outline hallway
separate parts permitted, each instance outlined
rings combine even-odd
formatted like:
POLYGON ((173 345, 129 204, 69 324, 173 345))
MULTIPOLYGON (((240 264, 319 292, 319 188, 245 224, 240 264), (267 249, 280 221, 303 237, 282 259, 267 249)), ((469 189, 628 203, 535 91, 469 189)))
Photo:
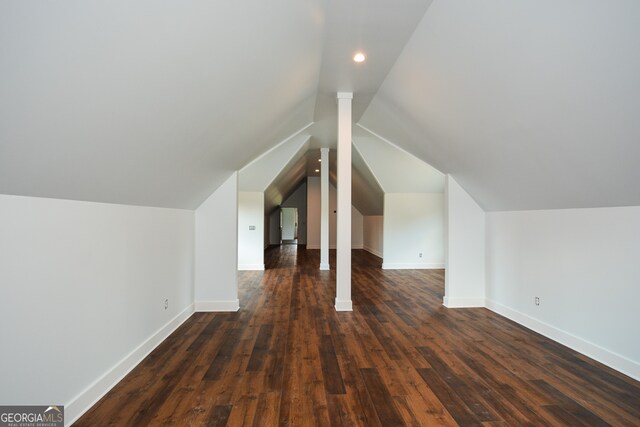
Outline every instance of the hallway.
MULTIPOLYGON (((77 426, 112 425, 295 425, 375 426, 418 425, 640 425, 640 383, 484 309, 448 309, 442 306, 444 270, 380 270, 380 259, 362 250, 353 250, 353 312, 337 312, 333 309, 335 294, 335 271, 318 271, 319 252, 292 245, 269 248, 265 254, 266 272, 240 272, 240 311, 236 313, 196 313, 77 422, 77 426)), ((335 251, 330 262, 335 268, 335 251)))

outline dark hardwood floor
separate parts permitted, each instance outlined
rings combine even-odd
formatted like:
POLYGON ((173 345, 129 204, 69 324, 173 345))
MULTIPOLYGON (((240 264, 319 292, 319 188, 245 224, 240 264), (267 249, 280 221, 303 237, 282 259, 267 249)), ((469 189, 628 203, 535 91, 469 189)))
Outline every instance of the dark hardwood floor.
POLYGON ((353 251, 353 312, 334 311, 335 271, 318 271, 319 253, 290 245, 266 251, 267 271, 240 273, 241 310, 237 313, 196 313, 75 424, 79 426, 128 425, 206 425, 210 426, 277 425, 393 426, 398 425, 484 425, 488 426, 547 425, 640 425, 640 383, 485 309, 448 309, 442 306, 443 270, 380 270, 381 260, 363 251, 353 251))

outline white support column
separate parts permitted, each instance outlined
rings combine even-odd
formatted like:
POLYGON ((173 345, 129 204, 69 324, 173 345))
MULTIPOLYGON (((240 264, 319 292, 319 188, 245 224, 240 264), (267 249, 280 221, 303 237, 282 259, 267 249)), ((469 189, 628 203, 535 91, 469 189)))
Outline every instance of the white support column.
POLYGON ((338 104, 338 134, 337 167, 337 232, 336 293, 335 310, 340 311, 352 311, 351 290, 351 182, 352 163, 351 159, 352 141, 352 116, 351 112, 353 93, 338 92, 337 96, 338 104))
POLYGON ((330 270, 329 261, 329 187, 329 148, 321 148, 321 201, 320 205, 321 209, 320 222, 320 270, 330 270))

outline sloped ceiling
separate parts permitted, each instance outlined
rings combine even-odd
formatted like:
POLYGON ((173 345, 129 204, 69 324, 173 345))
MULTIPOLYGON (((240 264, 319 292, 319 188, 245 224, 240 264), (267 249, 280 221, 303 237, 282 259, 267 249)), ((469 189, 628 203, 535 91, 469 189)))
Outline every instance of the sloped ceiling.
MULTIPOLYGON (((265 213, 270 213, 292 194, 309 176, 319 177, 320 163, 320 151, 312 149, 303 153, 301 149, 282 169, 277 175, 274 180, 269 183, 265 193, 265 213)), ((384 194, 366 165, 356 150, 353 148, 352 183, 352 204, 362 215, 382 215, 384 194)), ((330 150, 329 157, 329 182, 337 188, 337 156, 335 150, 330 150)), ((264 156, 254 163, 259 163, 268 156, 264 156)), ((243 171, 240 171, 240 178, 242 178, 243 171)), ((306 143, 302 148, 306 147, 306 143)))
POLYGON ((446 173, 450 173, 486 210, 503 210, 640 205, 640 48, 640 2, 634 1, 456 1, 436 0, 430 7, 362 118, 361 124, 446 173))
POLYGON ((373 174, 360 154, 354 146, 352 150, 352 203, 360 213, 366 216, 373 215, 383 215, 384 209, 384 193, 373 174))
POLYGON ((314 150, 308 151, 304 150, 300 150, 281 170, 272 182, 270 182, 265 192, 265 212, 269 214, 293 193, 302 183, 310 173, 309 171, 313 164, 313 162, 317 162, 318 155, 314 150))
POLYGON ((353 120, 357 122, 364 112, 430 4, 432 0, 403 0, 401 6, 394 0, 326 0, 325 5, 325 30, 323 38, 323 49, 314 116, 314 125, 311 129, 313 147, 335 147, 337 123, 336 92, 351 92, 355 94, 352 107, 353 120), (366 63, 357 64, 350 60, 354 53, 360 50, 365 51, 368 57, 366 63))
POLYGON ((303 157, 307 151, 310 136, 297 134, 289 138, 251 162, 240 170, 238 174, 238 190, 248 192, 264 192, 268 186, 272 185, 277 177, 281 176, 283 170, 298 162, 303 157))
POLYGON ((149 0, 96 2, 73 0, 62 2, 0 1, 0 193, 194 209, 233 172, 307 126, 310 148, 335 147, 335 91, 354 91, 353 119, 373 134, 389 141, 445 173, 450 173, 486 210, 498 210, 640 205, 640 169, 636 165, 640 152, 640 1, 491 1, 405 0, 401 7, 394 0, 274 0, 153 2, 149 0), (358 48, 369 54, 365 64, 354 64, 351 57, 358 48))
POLYGON ((312 121, 321 62, 324 16, 320 1, 279 0, 207 1, 190 0, 170 2, 116 0, 103 2, 74 0, 62 2, 0 2, 0 193, 194 209, 231 174, 271 147, 312 121))
POLYGON ((433 167, 417 158, 393 145, 374 136, 354 137, 353 144, 384 193, 442 193, 444 189, 444 175, 433 167))
POLYGON ((355 102, 358 118, 387 74, 430 2, 422 0, 406 0, 401 8, 389 0, 348 1, 336 0, 242 0, 161 2, 117 0, 101 2, 72 0, 63 2, 0 2, 0 193, 194 209, 233 172, 311 122, 315 122, 313 143, 317 147, 335 145, 335 91, 353 90, 363 95, 355 102), (370 67, 358 67, 351 59, 354 49, 370 48, 370 67))

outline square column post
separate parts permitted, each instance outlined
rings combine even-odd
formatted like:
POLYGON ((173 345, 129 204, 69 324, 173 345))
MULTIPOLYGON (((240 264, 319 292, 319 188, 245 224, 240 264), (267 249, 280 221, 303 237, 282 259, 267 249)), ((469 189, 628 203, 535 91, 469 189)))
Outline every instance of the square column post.
POLYGON ((351 186, 352 180, 351 176, 352 162, 351 158, 352 142, 352 93, 339 92, 337 95, 338 107, 337 194, 337 232, 336 293, 335 310, 340 311, 352 311, 351 290, 351 186))

